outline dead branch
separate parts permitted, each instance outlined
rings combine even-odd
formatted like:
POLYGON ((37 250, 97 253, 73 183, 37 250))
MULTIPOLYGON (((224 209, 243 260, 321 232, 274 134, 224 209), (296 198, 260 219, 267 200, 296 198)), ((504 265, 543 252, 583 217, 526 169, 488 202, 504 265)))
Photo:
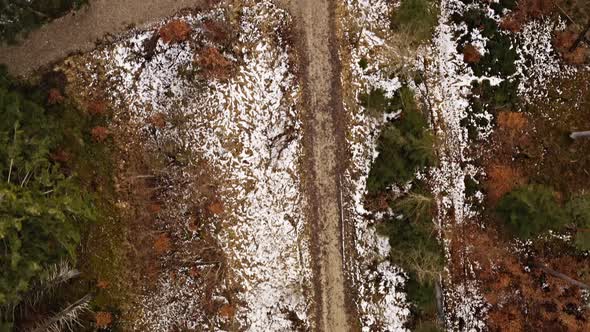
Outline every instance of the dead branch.
POLYGON ((550 275, 563 280, 573 285, 581 288, 588 289, 590 290, 590 286, 586 284, 572 278, 560 272, 554 270, 543 264, 534 265, 534 267, 536 267, 540 269, 546 273, 550 275))

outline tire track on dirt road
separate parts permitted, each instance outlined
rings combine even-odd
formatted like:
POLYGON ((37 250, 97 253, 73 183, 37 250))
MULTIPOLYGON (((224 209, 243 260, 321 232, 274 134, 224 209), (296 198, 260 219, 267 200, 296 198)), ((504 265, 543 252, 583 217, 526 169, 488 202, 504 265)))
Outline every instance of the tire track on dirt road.
POLYGON ((26 76, 38 68, 57 61, 75 52, 93 50, 97 41, 108 35, 125 31, 130 26, 139 26, 148 22, 172 15, 182 9, 202 6, 207 0, 90 0, 89 5, 53 21, 30 33, 25 40, 16 45, 0 46, 0 64, 6 64, 11 74, 18 76, 26 76))
POLYGON ((351 293, 347 288, 344 259, 343 230, 345 219, 342 207, 341 177, 347 164, 345 135, 343 123, 345 118, 341 88, 341 74, 333 0, 291 0, 289 5, 297 20, 301 39, 299 45, 303 60, 304 99, 306 115, 304 120, 305 132, 303 140, 304 148, 304 183, 309 207, 307 218, 311 229, 315 300, 315 326, 317 330, 327 332, 343 332, 353 330, 357 324, 351 293))

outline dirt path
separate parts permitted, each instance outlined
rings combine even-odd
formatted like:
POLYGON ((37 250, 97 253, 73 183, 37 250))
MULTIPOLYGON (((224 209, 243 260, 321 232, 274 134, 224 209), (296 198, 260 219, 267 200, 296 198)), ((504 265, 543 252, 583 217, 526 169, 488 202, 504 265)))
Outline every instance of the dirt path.
POLYGON ((340 177, 344 166, 344 133, 341 122, 344 117, 341 92, 340 75, 333 10, 330 0, 291 0, 290 5, 292 12, 296 14, 302 39, 300 45, 304 50, 303 58, 304 68, 304 98, 306 111, 304 143, 305 165, 304 184, 310 205, 307 218, 311 222, 313 266, 315 275, 316 329, 322 331, 350 331, 354 323, 351 302, 347 291, 343 257, 342 225, 344 217, 342 213, 342 196, 340 188, 340 177))
POLYGON ((109 34, 115 34, 123 31, 130 25, 140 25, 159 18, 171 15, 184 8, 197 6, 203 4, 205 0, 90 0, 90 5, 54 21, 31 33, 23 43, 15 46, 0 47, 0 63, 6 64, 10 72, 15 75, 26 76, 36 69, 40 67, 66 57, 68 54, 79 51, 87 51, 93 48, 96 41, 109 34))

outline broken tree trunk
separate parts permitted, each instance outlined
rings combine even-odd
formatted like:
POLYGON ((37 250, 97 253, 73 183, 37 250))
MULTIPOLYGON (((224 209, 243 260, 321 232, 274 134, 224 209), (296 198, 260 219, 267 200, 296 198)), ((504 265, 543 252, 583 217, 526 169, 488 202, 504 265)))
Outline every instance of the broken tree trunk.
POLYGON ((560 272, 554 270, 542 264, 537 264, 539 265, 534 265, 546 273, 555 277, 563 280, 571 284, 579 287, 582 288, 590 290, 590 286, 586 284, 572 278, 560 272))
POLYGON ((570 138, 575 139, 581 138, 590 137, 590 131, 580 131, 576 132, 572 132, 570 135, 570 138))
POLYGON ((590 29, 590 20, 584 29, 580 34, 574 43, 570 48, 569 51, 571 52, 578 48, 581 42, 586 40, 586 35, 590 29))
POLYGON ((436 280, 435 285, 435 292, 437 307, 437 314, 440 325, 444 327, 445 325, 444 305, 443 300, 443 293, 440 278, 436 280))

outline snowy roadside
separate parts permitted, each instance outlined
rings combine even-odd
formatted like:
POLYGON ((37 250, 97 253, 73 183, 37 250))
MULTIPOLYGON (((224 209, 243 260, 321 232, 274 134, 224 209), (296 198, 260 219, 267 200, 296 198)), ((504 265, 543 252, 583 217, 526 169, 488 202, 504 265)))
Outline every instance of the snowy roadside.
MULTIPOLYGON (((477 170, 466 153, 469 146, 467 129, 461 125, 461 121, 466 118, 469 105, 468 97, 471 92, 471 83, 475 78, 471 69, 464 64, 462 54, 458 53, 455 32, 457 28, 450 20, 452 13, 464 11, 465 5, 458 0, 441 1, 439 22, 433 40, 433 46, 424 51, 424 59, 417 62, 425 74, 426 82, 418 87, 427 98, 431 109, 433 121, 432 126, 439 141, 438 148, 439 160, 437 166, 431 170, 429 177, 437 206, 436 224, 440 226, 444 241, 447 264, 447 276, 444 281, 445 306, 450 312, 447 316, 446 326, 451 329, 459 329, 459 324, 463 324, 462 331, 485 329, 485 319, 487 304, 479 292, 479 285, 474 274, 466 275, 460 281, 450 277, 448 267, 454 264, 466 265, 465 271, 472 271, 469 265, 475 263, 466 261, 464 257, 451 252, 451 239, 444 235, 474 218, 476 214, 466 199, 465 190, 465 176, 474 175, 477 170)), ((485 40, 480 40, 479 48, 485 48, 485 40)))
MULTIPOLYGON (((387 40, 390 36, 389 21, 389 13, 392 5, 389 1, 377 0, 368 0, 358 1, 350 0, 346 3, 348 16, 343 24, 347 27, 355 27, 345 32, 345 40, 356 40, 358 45, 346 45, 350 59, 346 59, 350 65, 344 73, 343 82, 350 80, 349 94, 344 100, 350 124, 347 135, 347 142, 352 155, 351 167, 347 170, 346 177, 351 193, 353 206, 347 207, 355 225, 355 242, 357 258, 354 267, 353 281, 358 290, 358 305, 363 331, 406 331, 405 325, 410 315, 409 304, 403 291, 406 276, 400 268, 393 266, 387 259, 390 249, 388 238, 378 234, 363 205, 368 174, 371 164, 376 156, 376 142, 381 124, 387 119, 375 119, 357 102, 359 94, 373 89, 382 88, 390 98, 402 85, 397 78, 388 78, 384 68, 390 68, 391 57, 401 56, 389 46, 387 40), (362 59, 368 60, 366 68, 362 68, 360 64, 362 59)), ((393 113, 385 117, 395 117, 393 113)))
MULTIPOLYGON (((153 58, 147 61, 141 55, 154 30, 167 22, 161 22, 145 31, 136 31, 112 45, 91 54, 86 60, 104 65, 106 81, 114 88, 108 94, 116 107, 115 123, 132 123, 139 137, 144 136, 145 144, 157 149, 159 144, 148 136, 150 119, 162 115, 166 118, 182 117, 182 126, 158 128, 155 136, 172 141, 187 152, 187 164, 175 173, 192 180, 196 175, 190 172, 204 162, 213 170, 209 175, 220 185, 216 190, 223 211, 218 211, 215 223, 209 226, 226 257, 228 270, 215 293, 215 301, 229 303, 223 293, 237 289, 237 310, 234 314, 241 328, 253 331, 278 331, 291 330, 294 320, 308 326, 307 312, 309 303, 306 292, 311 276, 308 242, 304 237, 303 200, 299 180, 300 130, 301 124, 296 107, 300 92, 296 77, 291 71, 290 46, 282 40, 281 32, 292 23, 287 13, 277 8, 269 1, 248 1, 240 10, 238 39, 233 46, 233 54, 224 55, 235 67, 235 74, 226 81, 210 79, 205 82, 191 80, 186 73, 195 70, 195 50, 190 40, 176 44, 166 44, 158 40, 153 58)), ((155 292, 141 295, 141 314, 137 326, 155 331, 168 331, 176 326, 197 329, 208 328, 212 317, 195 317, 200 294, 190 293, 191 285, 199 284, 199 273, 187 274, 186 268, 180 267, 178 273, 187 275, 184 284, 172 283, 164 273, 155 292)), ((184 14, 175 18, 188 23, 193 30, 191 39, 203 38, 202 24, 206 19, 225 20, 223 11, 215 10, 206 13, 184 14)), ((188 221, 183 219, 186 214, 178 211, 176 220, 169 220, 170 232, 187 234, 184 246, 198 240, 199 235, 187 229, 188 221)), ((176 188, 180 195, 199 200, 197 188, 176 188)), ((223 319, 214 326, 222 329, 223 319)))

